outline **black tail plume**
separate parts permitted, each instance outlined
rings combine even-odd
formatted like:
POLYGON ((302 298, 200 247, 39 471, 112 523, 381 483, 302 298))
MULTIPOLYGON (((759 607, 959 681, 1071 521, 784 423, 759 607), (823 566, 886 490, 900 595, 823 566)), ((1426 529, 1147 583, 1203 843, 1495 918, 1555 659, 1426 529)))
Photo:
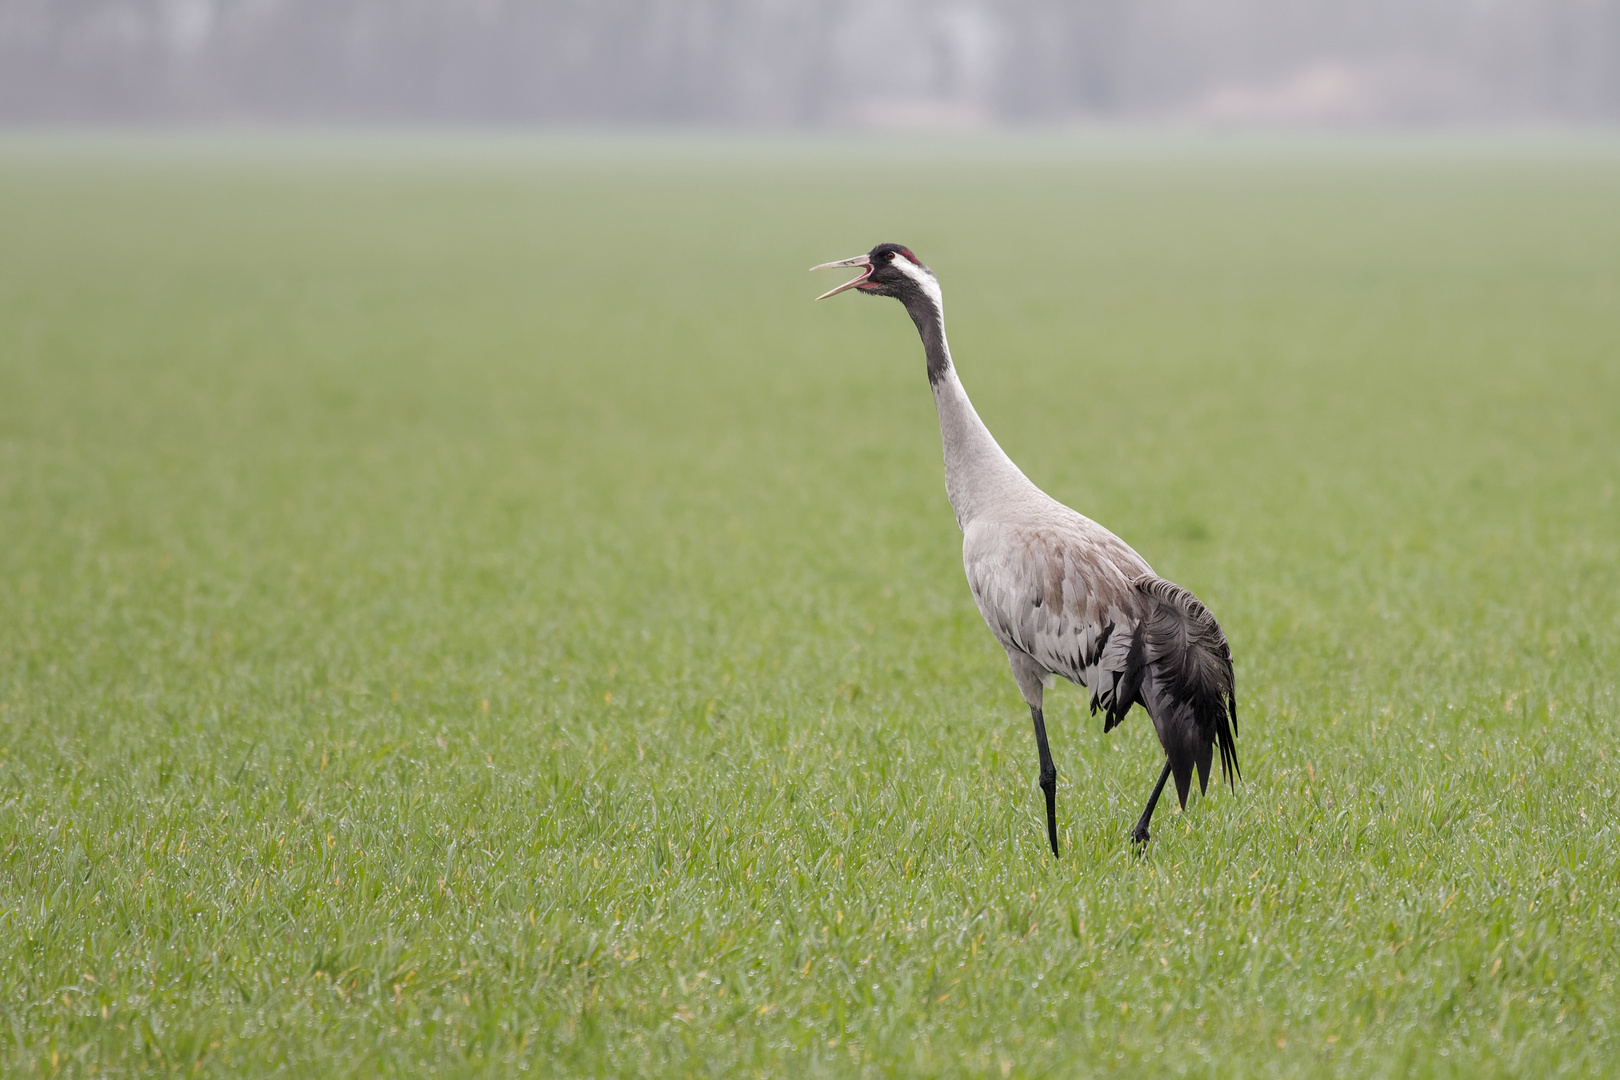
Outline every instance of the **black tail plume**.
POLYGON ((1149 574, 1133 580, 1132 585, 1146 599, 1146 614, 1137 627, 1121 689, 1124 703, 1140 702, 1148 710, 1169 759, 1181 805, 1185 807, 1193 769, 1197 769, 1201 794, 1205 791, 1214 751, 1218 746, 1223 772, 1232 788, 1240 774, 1235 746, 1237 711, 1234 676, 1229 645, 1215 618, 1192 593, 1169 581, 1149 574))

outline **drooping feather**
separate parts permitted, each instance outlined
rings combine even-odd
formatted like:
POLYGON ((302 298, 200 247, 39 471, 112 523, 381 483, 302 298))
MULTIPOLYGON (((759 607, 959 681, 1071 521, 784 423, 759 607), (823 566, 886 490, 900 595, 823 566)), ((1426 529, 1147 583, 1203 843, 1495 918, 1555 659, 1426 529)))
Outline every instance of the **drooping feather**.
POLYGON ((1141 644, 1141 667, 1125 672, 1131 698, 1146 707, 1169 758, 1181 806, 1185 807, 1192 770, 1196 765, 1201 793, 1206 792, 1213 747, 1219 747, 1223 771, 1231 787, 1239 775, 1235 746, 1237 719, 1234 675, 1228 643, 1216 620, 1193 594, 1170 581, 1147 574, 1132 581, 1132 587, 1149 599, 1148 610, 1133 635, 1141 644))

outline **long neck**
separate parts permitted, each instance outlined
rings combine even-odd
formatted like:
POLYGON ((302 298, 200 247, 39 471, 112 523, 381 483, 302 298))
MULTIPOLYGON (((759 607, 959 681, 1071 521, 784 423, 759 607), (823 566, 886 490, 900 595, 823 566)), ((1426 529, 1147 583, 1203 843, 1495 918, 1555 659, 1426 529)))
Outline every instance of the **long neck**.
POLYGON ((946 490, 961 529, 997 503, 1035 488, 1007 456, 977 414, 953 367, 944 330, 942 308, 937 298, 921 295, 908 299, 905 305, 918 329, 926 353, 928 378, 934 395, 943 444, 946 490))

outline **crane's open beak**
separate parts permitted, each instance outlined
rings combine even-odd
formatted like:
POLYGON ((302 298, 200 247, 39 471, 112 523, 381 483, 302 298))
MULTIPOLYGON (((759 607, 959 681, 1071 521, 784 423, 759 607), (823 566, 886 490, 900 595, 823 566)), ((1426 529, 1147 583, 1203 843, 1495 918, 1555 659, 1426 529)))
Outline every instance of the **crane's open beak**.
POLYGON ((817 300, 824 299, 860 285, 867 281, 874 269, 869 255, 864 254, 853 258, 822 264, 811 268, 812 271, 834 268, 859 266, 863 268, 861 275, 817 297, 817 300))

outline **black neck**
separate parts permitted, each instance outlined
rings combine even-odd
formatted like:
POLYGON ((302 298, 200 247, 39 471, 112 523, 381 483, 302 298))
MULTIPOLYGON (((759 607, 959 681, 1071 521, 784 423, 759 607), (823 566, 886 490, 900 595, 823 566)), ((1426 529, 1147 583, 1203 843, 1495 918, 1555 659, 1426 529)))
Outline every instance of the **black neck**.
POLYGON ((944 333, 942 313, 928 296, 916 293, 904 298, 903 303, 919 332, 924 346, 927 363, 927 373, 931 385, 936 384, 951 369, 951 360, 944 333))

